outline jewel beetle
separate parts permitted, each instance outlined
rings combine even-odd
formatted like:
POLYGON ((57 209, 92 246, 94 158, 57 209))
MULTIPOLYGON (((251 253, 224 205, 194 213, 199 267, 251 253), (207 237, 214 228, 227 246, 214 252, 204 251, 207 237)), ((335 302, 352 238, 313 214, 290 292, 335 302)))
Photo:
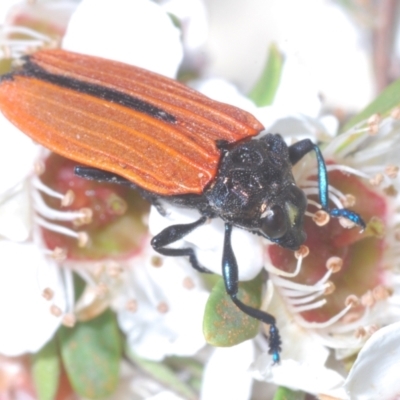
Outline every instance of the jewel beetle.
POLYGON ((151 244, 156 251, 167 256, 186 256, 194 268, 202 273, 209 271, 199 263, 193 248, 174 248, 172 244, 212 218, 222 218, 225 228, 222 262, 222 273, 227 293, 238 308, 248 315, 269 325, 269 346, 274 362, 279 362, 281 339, 273 316, 243 303, 238 297, 238 267, 231 243, 232 227, 238 227, 262 236, 283 247, 295 250, 305 241, 303 222, 307 201, 304 192, 297 187, 292 174, 292 167, 307 153, 314 151, 317 157, 319 198, 322 209, 334 217, 345 217, 363 228, 365 224, 359 215, 349 210, 329 207, 327 171, 323 157, 317 145, 306 139, 288 146, 279 134, 265 134, 263 125, 247 112, 232 106, 215 101, 173 80, 139 68, 108 60, 60 50, 42 50, 23 59, 19 68, 0 78, 0 110, 11 122, 37 142, 57 153, 86 166, 76 167, 75 173, 84 178, 130 185, 162 212, 161 201, 179 206, 197 209, 202 215, 197 221, 168 227, 152 239, 151 244))

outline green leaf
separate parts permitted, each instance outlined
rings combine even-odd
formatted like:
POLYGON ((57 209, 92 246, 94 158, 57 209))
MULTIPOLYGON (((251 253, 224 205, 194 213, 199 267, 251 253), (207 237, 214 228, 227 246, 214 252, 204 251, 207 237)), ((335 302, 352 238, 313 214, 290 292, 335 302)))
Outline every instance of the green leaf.
MULTIPOLYGON (((225 287, 223 279, 221 277, 214 287, 210 295, 206 305, 203 323, 203 331, 206 341, 213 346, 224 347, 232 346, 254 337, 258 333, 259 321, 249 316, 237 308, 227 293, 225 287)), ((255 308, 259 308, 261 304, 261 295, 262 281, 260 275, 253 280, 239 283, 239 289, 238 298, 244 303, 255 308)))
POLYGON ((165 359, 166 364, 175 370, 184 370, 189 373, 193 376, 199 379, 202 378, 204 366, 203 363, 189 357, 172 356, 165 359))
POLYGON ((344 132, 348 130, 358 123, 371 117, 372 115, 377 113, 383 116, 391 111, 395 107, 400 105, 400 79, 390 85, 385 89, 381 93, 377 98, 362 111, 345 124, 341 131, 344 132))
POLYGON ((249 98, 259 107, 266 106, 272 104, 280 82, 283 64, 283 57, 274 43, 270 45, 268 59, 261 76, 249 94, 249 98))
POLYGON ((189 385, 182 381, 182 378, 175 373, 167 364, 155 361, 144 359, 138 356, 134 353, 128 348, 127 350, 127 354, 132 361, 141 369, 147 373, 151 376, 157 381, 177 394, 188 400, 194 400, 198 399, 198 395, 189 385))
POLYGON ((73 279, 74 289, 75 301, 78 301, 85 289, 86 285, 86 283, 78 274, 74 273, 73 274, 73 279))
POLYGON ((119 381, 119 371, 121 356, 122 345, 120 336, 114 314, 108 310, 98 317, 89 321, 78 323, 73 329, 62 327, 59 332, 59 337, 62 357, 67 374, 73 388, 80 396, 93 399, 103 398, 113 393, 119 381))
POLYGON ((305 398, 305 393, 301 391, 293 391, 287 388, 283 387, 279 387, 275 393, 273 400, 304 400, 305 398))
POLYGON ((183 357, 173 356, 171 357, 167 357, 164 361, 166 365, 174 370, 176 374, 187 376, 186 381, 187 384, 196 391, 200 393, 202 381, 203 376, 204 364, 192 358, 188 357, 183 357))
POLYGON ((58 352, 56 339, 53 338, 37 353, 32 356, 32 373, 37 395, 38 400, 50 400, 54 399, 58 389, 61 370, 61 362, 58 352))

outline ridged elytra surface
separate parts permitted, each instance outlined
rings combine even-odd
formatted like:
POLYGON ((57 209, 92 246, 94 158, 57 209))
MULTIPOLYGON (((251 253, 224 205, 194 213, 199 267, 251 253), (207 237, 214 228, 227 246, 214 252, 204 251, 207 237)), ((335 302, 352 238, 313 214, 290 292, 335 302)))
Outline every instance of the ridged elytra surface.
POLYGON ((11 74, 4 76, 0 83, 0 109, 11 122, 37 142, 57 153, 80 163, 118 174, 146 190, 161 195, 200 194, 218 172, 220 153, 215 142, 222 140, 232 143, 257 135, 264 127, 251 114, 232 106, 215 101, 173 80, 142 69, 117 62, 60 50, 43 50, 28 57, 22 67, 11 74))

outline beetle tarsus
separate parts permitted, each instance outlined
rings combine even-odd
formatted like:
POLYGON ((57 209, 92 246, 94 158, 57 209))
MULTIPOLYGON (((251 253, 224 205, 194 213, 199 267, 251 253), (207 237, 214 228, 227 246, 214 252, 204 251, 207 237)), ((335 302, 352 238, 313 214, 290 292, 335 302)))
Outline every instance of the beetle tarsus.
POLYGON ((323 209, 333 217, 343 217, 348 219, 359 226, 364 230, 366 225, 362 218, 356 213, 345 208, 341 209, 334 208, 330 209, 328 204, 329 200, 328 187, 329 187, 327 170, 324 158, 318 146, 309 139, 304 139, 290 146, 289 147, 289 158, 292 165, 296 164, 299 160, 309 152, 314 150, 317 158, 318 170, 319 201, 323 209))
POLYGON ((274 365, 275 364, 279 364, 280 360, 281 344, 281 340, 279 332, 279 331, 274 323, 270 327, 269 336, 268 340, 270 349, 268 353, 272 355, 274 365))
POLYGON ((351 221, 357 225, 359 225, 362 229, 363 231, 366 227, 366 225, 362 218, 356 213, 347 209, 343 209, 334 208, 330 210, 329 209, 329 214, 333 217, 334 217, 338 218, 343 217, 351 221))

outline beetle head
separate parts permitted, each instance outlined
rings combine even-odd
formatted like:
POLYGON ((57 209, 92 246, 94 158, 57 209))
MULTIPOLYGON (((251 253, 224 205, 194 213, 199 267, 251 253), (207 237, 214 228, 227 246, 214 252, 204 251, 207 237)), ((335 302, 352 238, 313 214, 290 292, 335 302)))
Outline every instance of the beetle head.
POLYGON ((296 250, 304 241, 306 236, 303 230, 303 220, 307 202, 305 195, 295 184, 292 172, 292 167, 289 157, 288 147, 280 135, 267 134, 261 137, 238 144, 224 150, 218 175, 214 183, 206 193, 208 201, 214 212, 227 222, 260 235, 284 247, 296 250))
POLYGON ((307 202, 304 192, 293 183, 287 187, 281 192, 277 198, 267 204, 263 202, 262 209, 266 209, 260 214, 259 225, 259 233, 263 236, 275 243, 283 247, 295 250, 305 241, 306 235, 303 229, 303 220, 307 202))

